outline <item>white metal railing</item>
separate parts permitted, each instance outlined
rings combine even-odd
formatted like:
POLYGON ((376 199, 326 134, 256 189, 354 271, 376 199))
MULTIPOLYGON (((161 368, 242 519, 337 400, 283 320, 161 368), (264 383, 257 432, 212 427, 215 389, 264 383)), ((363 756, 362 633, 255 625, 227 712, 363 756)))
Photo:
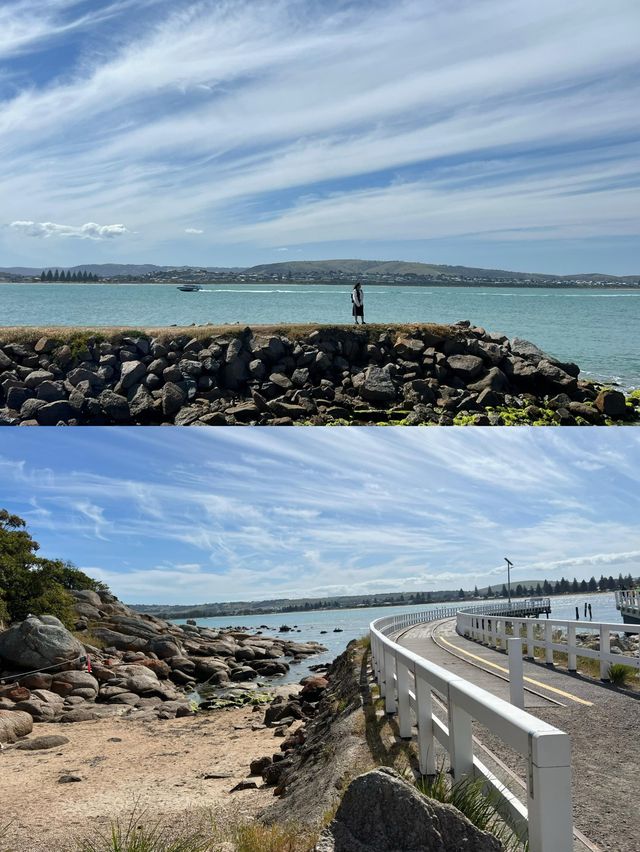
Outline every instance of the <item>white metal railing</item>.
POLYGON ((616 608, 620 611, 624 609, 629 610, 635 610, 637 615, 640 610, 640 589, 634 589, 632 590, 616 591, 615 596, 616 608))
POLYGON ((544 649, 544 659, 547 664, 553 665, 553 651, 568 654, 567 668, 574 673, 577 669, 577 656, 599 661, 601 680, 608 680, 609 666, 613 663, 623 663, 640 670, 640 657, 612 652, 612 643, 618 642, 619 651, 621 644, 617 634, 640 634, 640 625, 549 619, 538 625, 531 620, 507 615, 489 617, 460 611, 456 614, 457 632, 461 635, 495 648, 506 649, 506 641, 512 636, 522 636, 527 658, 533 660, 536 647, 544 649), (593 633, 597 638, 597 648, 578 643, 578 634, 593 633))
MULTIPOLYGON (((370 623, 371 651, 373 669, 387 713, 397 713, 400 737, 411 738, 416 730, 420 772, 431 775, 436 772, 435 740, 447 750, 454 778, 475 777, 484 779, 485 789, 495 792, 501 812, 521 837, 528 837, 530 852, 572 852, 572 832, 570 742, 567 734, 399 645, 392 636, 413 625, 455 616, 461 611, 456 607, 443 607, 438 609, 382 618, 370 623), (487 728, 505 744, 526 758, 528 766, 526 807, 475 755, 471 724, 474 720, 487 728), (433 714, 433 692, 445 698, 447 709, 447 725, 433 714)), ((464 608, 466 614, 505 614, 509 605, 490 604, 464 608)), ((524 601, 511 607, 520 610, 524 601)))

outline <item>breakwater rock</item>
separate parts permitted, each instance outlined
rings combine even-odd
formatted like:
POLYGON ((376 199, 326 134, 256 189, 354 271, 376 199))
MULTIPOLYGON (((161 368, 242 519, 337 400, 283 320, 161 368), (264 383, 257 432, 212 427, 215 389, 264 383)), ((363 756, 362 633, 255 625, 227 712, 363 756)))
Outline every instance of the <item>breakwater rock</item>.
MULTIPOLYGON (((252 684, 287 673, 291 664, 326 649, 317 643, 298 643, 280 636, 269 636, 244 630, 215 630, 191 624, 176 625, 151 615, 135 613, 109 593, 86 590, 74 592, 77 619, 73 636, 54 616, 32 616, 0 633, 0 708, 6 720, 6 713, 26 713, 36 722, 60 721, 65 722, 83 721, 111 715, 125 715, 137 718, 168 718, 194 713, 188 695, 205 685, 212 691, 252 684)), ((2 724, 9 731, 9 722, 2 724)))
POLYGON ((640 396, 598 386, 580 379, 578 365, 558 361, 527 341, 508 338, 462 322, 451 326, 421 325, 346 327, 293 327, 234 330, 203 327, 153 333, 59 332, 43 335, 34 330, 0 334, 0 425, 45 425, 166 424, 187 425, 381 423, 464 425, 558 424, 563 425, 637 422, 640 418, 640 396))

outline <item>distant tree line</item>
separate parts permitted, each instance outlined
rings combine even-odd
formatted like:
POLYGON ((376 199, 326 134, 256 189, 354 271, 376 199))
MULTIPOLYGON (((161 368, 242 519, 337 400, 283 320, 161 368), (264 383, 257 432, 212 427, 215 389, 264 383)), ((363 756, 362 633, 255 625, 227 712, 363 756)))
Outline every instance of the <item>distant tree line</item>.
MULTIPOLYGON (((520 584, 511 584, 511 597, 540 597, 555 594, 583 594, 593 592, 608 592, 635 588, 636 582, 631 574, 624 576, 620 573, 617 578, 601 576, 598 581, 594 576, 587 580, 578 581, 575 577, 571 582, 563 577, 558 581, 551 581, 545 580, 534 587, 520 584)), ((484 594, 480 596, 476 586, 475 597, 507 597, 508 593, 507 587, 504 583, 500 593, 494 593, 490 586, 484 594)))
MULTIPOLYGON (((206 604, 195 606, 132 606, 134 610, 152 613, 161 618, 171 619, 184 618, 229 617, 245 615, 254 616, 278 613, 289 613, 369 607, 430 604, 509 597, 506 584, 480 590, 476 587, 472 590, 444 590, 408 593, 393 592, 370 595, 302 600, 298 603, 281 601, 263 601, 243 606, 224 604, 206 604)), ((564 594, 585 594, 593 592, 609 592, 636 588, 640 583, 640 578, 619 574, 617 578, 601 576, 599 580, 592 576, 589 580, 545 580, 536 584, 511 583, 511 598, 541 597, 564 594)))
POLYGON ((47 271, 43 270, 40 277, 41 282, 97 282, 99 279, 96 274, 89 273, 85 270, 75 271, 72 274, 69 270, 65 271, 56 269, 55 271, 48 269, 47 271))

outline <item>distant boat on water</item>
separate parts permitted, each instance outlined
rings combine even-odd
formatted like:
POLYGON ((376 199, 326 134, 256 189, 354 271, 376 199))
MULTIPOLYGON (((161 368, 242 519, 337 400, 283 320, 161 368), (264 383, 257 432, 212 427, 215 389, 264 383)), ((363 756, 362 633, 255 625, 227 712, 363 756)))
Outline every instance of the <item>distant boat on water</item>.
POLYGON ((183 292, 192 292, 199 291, 203 288, 196 284, 184 284, 176 288, 183 292))

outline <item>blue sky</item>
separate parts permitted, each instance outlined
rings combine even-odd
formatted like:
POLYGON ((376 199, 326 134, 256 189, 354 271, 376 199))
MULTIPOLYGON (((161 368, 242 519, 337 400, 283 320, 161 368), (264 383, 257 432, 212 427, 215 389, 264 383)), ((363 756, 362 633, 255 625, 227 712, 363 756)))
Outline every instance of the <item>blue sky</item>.
POLYGON ((638 0, 455 0, 197 0, 13 0, 0 6, 0 265, 66 265, 95 262, 154 262, 163 264, 248 265, 260 262, 353 256, 487 266, 560 273, 598 271, 639 274, 639 80, 637 35, 640 29, 638 0))
POLYGON ((640 430, 621 429, 321 429, 312 428, 196 429, 87 428, 80 430, 4 430, 0 456, 0 505, 26 518, 43 555, 68 559, 105 582, 126 602, 200 603, 208 601, 406 591, 497 585, 504 581, 504 556, 515 562, 513 580, 627 574, 640 575, 639 491, 640 487, 640 430))

